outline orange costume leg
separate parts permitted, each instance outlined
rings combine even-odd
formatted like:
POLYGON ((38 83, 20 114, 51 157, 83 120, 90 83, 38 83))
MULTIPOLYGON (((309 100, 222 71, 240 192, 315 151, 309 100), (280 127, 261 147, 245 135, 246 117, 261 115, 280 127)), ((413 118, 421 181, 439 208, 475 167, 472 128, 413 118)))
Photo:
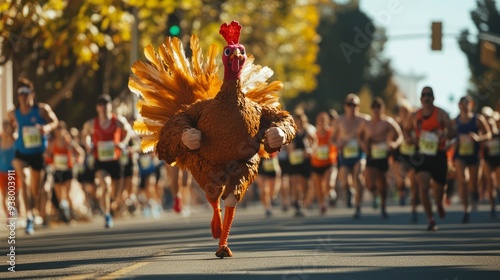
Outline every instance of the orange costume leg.
POLYGON ((231 207, 227 206, 225 208, 224 221, 222 233, 219 243, 219 248, 215 254, 216 256, 221 258, 228 257, 232 257, 232 253, 228 246, 227 247, 227 242, 231 226, 234 219, 235 209, 235 207, 231 207))
POLYGON ((208 201, 211 205, 213 209, 213 217, 211 223, 211 229, 212 235, 214 239, 220 238, 222 230, 222 226, 221 209, 219 203, 219 199, 213 202, 207 197, 208 201))

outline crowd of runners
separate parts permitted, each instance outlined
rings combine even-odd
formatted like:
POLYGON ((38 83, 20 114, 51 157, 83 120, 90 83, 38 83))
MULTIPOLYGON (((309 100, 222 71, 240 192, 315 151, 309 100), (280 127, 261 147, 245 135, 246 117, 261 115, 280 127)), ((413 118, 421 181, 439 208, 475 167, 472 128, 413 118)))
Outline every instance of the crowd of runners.
MULTIPOLYGON (((489 218, 496 218, 495 206, 500 185, 500 101, 475 113, 474 100, 466 95, 458 101, 459 115, 451 117, 442 109, 434 105, 434 93, 431 87, 424 87, 421 92, 419 108, 413 108, 408 102, 399 102, 397 114, 392 117, 386 114, 384 101, 380 98, 373 98, 370 115, 360 113, 360 98, 353 93, 346 96, 341 116, 334 110, 317 114, 314 122, 309 122, 305 112, 297 111, 293 114, 298 130, 294 141, 269 158, 262 159, 257 179, 242 203, 250 203, 259 198, 265 211, 265 217, 271 218, 275 209, 292 212, 295 217, 308 216, 304 209, 317 209, 321 215, 336 207, 352 207, 354 220, 363 218, 363 206, 378 208, 382 219, 391 218, 386 205, 394 202, 403 206, 408 205, 410 222, 418 222, 417 208, 421 204, 427 218, 427 230, 437 230, 434 210, 440 218, 445 218, 445 208, 457 198, 463 206, 462 223, 468 223, 478 204, 486 200, 490 206, 489 218)), ((82 128, 68 128, 65 122, 59 119, 48 104, 35 102, 35 90, 31 81, 21 78, 15 87, 19 105, 3 119, 0 141, 0 172, 2 215, 6 217, 16 216, 27 234, 33 234, 36 228, 103 217, 105 227, 112 228, 115 219, 133 215, 157 218, 169 211, 189 215, 189 208, 206 207, 203 195, 188 172, 165 164, 156 158, 153 152, 141 152, 140 140, 133 130, 130 121, 114 113, 110 96, 105 94, 98 97, 95 105, 96 117, 85 122, 82 128), (15 172, 15 213, 9 210, 9 178, 15 172)))

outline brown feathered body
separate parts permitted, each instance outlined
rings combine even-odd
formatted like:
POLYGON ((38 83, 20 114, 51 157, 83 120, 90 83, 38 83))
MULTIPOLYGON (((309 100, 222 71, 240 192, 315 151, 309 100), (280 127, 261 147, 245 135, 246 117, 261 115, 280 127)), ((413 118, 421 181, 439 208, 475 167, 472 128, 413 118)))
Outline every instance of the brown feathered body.
MULTIPOLYGON (((156 146, 156 152, 159 158, 171 162, 175 159, 178 165, 191 171, 194 178, 209 196, 217 196, 222 190, 222 198, 232 191, 238 200, 243 197, 248 187, 254 180, 257 175, 260 159, 264 151, 258 152, 262 149, 265 130, 273 126, 281 126, 287 133, 287 139, 293 139, 295 131, 288 127, 293 126, 293 120, 287 112, 266 106, 262 106, 247 98, 241 91, 238 80, 225 80, 220 91, 215 98, 197 102, 185 110, 173 116, 165 125, 160 133, 160 140, 156 146), (200 149, 192 151, 183 146, 180 138, 184 130, 193 127, 201 131, 202 137, 200 149)), ((276 150, 266 146, 265 151, 270 153, 276 150)))

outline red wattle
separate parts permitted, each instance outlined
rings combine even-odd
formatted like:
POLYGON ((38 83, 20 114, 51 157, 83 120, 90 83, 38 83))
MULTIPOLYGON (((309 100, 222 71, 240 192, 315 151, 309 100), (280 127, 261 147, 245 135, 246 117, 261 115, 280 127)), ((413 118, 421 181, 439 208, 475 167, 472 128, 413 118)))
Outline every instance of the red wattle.
POLYGON ((239 66, 240 61, 238 57, 235 56, 232 61, 231 66, 232 66, 232 70, 233 72, 237 72, 238 71, 240 67, 239 66))

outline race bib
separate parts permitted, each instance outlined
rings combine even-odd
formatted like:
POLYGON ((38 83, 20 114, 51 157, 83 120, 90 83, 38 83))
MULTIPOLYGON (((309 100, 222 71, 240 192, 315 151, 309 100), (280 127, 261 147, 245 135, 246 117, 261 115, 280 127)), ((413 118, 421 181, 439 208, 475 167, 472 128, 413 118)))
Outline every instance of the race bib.
POLYGON ((353 158, 357 158, 360 156, 359 151, 359 146, 356 139, 353 139, 349 141, 348 142, 344 147, 342 151, 343 151, 343 157, 346 159, 353 158))
POLYGON ((113 141, 99 141, 97 145, 97 150, 98 160, 101 161, 111 161, 115 159, 115 145, 113 141))
POLYGON ((488 141, 486 143, 488 150, 489 156, 499 156, 500 154, 500 139, 496 138, 488 141))
POLYGON ((295 150, 290 153, 289 156, 289 161, 291 165, 296 165, 300 164, 304 162, 304 151, 300 149, 299 150, 295 150))
POLYGON ((94 169, 94 167, 95 159, 93 155, 89 154, 86 159, 87 165, 88 168, 90 169, 94 169))
POLYGON ((146 154, 147 155, 141 155, 139 159, 139 163, 141 167, 141 169, 146 170, 152 167, 153 163, 152 161, 152 157, 151 156, 146 154))
POLYGON ((425 155, 429 155, 433 156, 437 154, 439 140, 437 134, 431 132, 423 131, 422 131, 420 135, 419 144, 419 150, 421 154, 425 155))
POLYGON ((55 170, 59 170, 64 171, 69 170, 69 165, 68 167, 69 162, 68 157, 67 155, 59 154, 54 154, 53 161, 54 159, 53 163, 55 170))
POLYGON ((23 136, 23 141, 25 148, 37 148, 42 146, 42 136, 40 131, 39 128, 32 126, 25 126, 22 128, 23 136))
POLYGON ((402 155, 411 156, 415 154, 415 145, 411 144, 408 144, 404 142, 403 143, 400 147, 400 152, 402 155))
POLYGON ((277 162, 277 158, 273 158, 271 159, 263 159, 262 164, 263 170, 266 172, 273 172, 275 171, 275 167, 278 163, 277 162))
POLYGON ((460 135, 459 136, 459 143, 458 154, 461 156, 469 156, 474 154, 474 142, 472 138, 468 135, 466 134, 462 134, 460 135))
POLYGON ((321 145, 323 146, 319 146, 316 151, 316 158, 319 160, 328 160, 329 158, 330 147, 327 145, 321 145))
POLYGON ((129 160, 129 156, 128 153, 124 152, 123 151, 120 155, 119 160, 120 165, 124 166, 128 164, 129 160))
POLYGON ((74 169, 76 169, 76 173, 79 174, 83 174, 85 171, 85 166, 83 164, 79 164, 77 163, 74 165, 74 169))
POLYGON ((374 159, 386 159, 388 156, 388 147, 386 143, 379 143, 377 144, 372 144, 371 147, 371 157, 374 159))

